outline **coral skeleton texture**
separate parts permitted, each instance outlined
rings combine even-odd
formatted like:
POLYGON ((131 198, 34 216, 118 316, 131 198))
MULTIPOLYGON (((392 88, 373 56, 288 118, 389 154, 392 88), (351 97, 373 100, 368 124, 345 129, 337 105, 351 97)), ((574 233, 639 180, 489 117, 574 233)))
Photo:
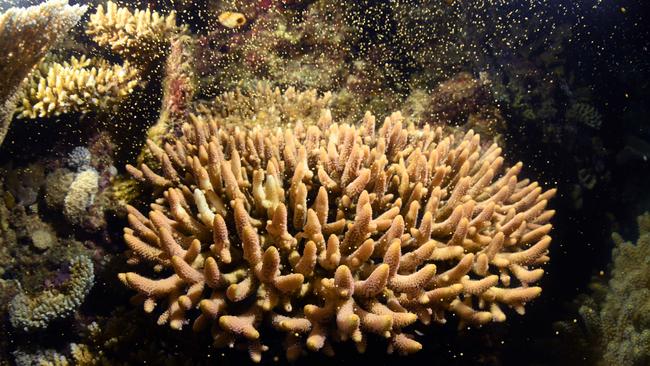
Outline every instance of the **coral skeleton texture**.
POLYGON ((143 304, 146 313, 160 308, 158 322, 179 330, 190 323, 195 331, 211 328, 216 347, 246 345, 251 358, 258 362, 266 349, 264 331, 268 325, 286 334, 285 346, 287 359, 297 359, 305 349, 333 354, 333 342, 352 341, 362 353, 370 335, 387 339, 388 351, 409 354, 423 348, 408 327, 415 323, 444 323, 449 314, 455 314, 464 326, 506 321, 505 307, 524 313, 524 305, 542 293, 536 284, 545 272, 539 267, 548 261, 552 211, 547 209, 548 200, 555 194, 555 189, 544 191, 537 182, 517 178, 523 163, 507 168, 498 145, 482 146, 479 136, 470 131, 461 139, 429 126, 406 125, 399 111, 393 114, 377 129, 374 116, 368 112, 359 126, 333 123, 331 114, 324 110, 319 120, 310 126, 299 121, 292 128, 269 128, 252 125, 221 124, 220 118, 196 118, 182 127, 182 136, 159 147, 151 141, 147 146, 162 168, 157 172, 145 164, 126 167, 137 180, 148 182, 163 194, 152 203, 148 214, 128 206, 129 225, 124 231, 131 263, 149 263, 155 271, 149 274, 121 273, 119 279, 138 294, 133 299, 143 304))

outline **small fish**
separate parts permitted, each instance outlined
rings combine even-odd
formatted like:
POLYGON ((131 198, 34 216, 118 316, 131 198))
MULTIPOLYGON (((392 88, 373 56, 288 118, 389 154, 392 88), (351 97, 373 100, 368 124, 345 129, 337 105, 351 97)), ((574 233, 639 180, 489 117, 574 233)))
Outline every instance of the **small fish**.
POLYGON ((246 17, 241 13, 227 11, 222 13, 218 17, 219 22, 224 26, 231 29, 240 27, 246 24, 246 17))

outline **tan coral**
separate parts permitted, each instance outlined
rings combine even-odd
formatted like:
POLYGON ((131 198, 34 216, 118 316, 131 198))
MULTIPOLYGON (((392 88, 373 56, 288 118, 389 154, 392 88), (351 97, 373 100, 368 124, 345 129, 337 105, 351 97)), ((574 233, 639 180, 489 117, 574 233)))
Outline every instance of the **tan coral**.
POLYGON ((115 106, 127 96, 131 94, 140 81, 138 71, 126 61, 123 65, 112 65, 103 60, 90 59, 83 56, 78 59, 73 57, 67 62, 62 63, 51 61, 42 62, 39 66, 30 76, 17 108, 16 112, 19 118, 40 118, 54 116, 71 112, 80 112, 85 113, 99 109, 107 109, 115 106))
POLYGON ((259 82, 253 87, 224 93, 208 103, 202 102, 196 106, 197 112, 192 118, 199 118, 216 119, 222 124, 228 123, 257 125, 272 127, 291 125, 298 123, 315 123, 319 119, 321 112, 331 115, 328 109, 332 102, 332 94, 328 92, 321 95, 315 90, 299 91, 291 87, 284 91, 265 82, 259 82))
POLYGON ((159 56, 163 54, 172 36, 186 32, 187 26, 177 26, 176 21, 176 15, 173 11, 165 16, 157 12, 148 9, 131 11, 127 8, 118 7, 116 3, 108 1, 105 6, 99 5, 95 13, 90 16, 86 32, 96 42, 101 46, 109 46, 111 50, 125 59, 139 65, 147 65, 159 56))
POLYGON ((0 48, 2 52, 0 56, 0 78, 2 82, 2 88, 0 88, 0 145, 4 139, 15 110, 16 102, 24 80, 34 67, 45 55, 77 22, 85 12, 88 7, 76 5, 70 6, 67 0, 50 0, 41 4, 25 8, 11 8, 0 14, 0 48))
POLYGON ((247 345, 253 361, 260 361, 265 339, 263 323, 286 333, 287 358, 295 359, 306 349, 331 353, 334 342, 351 341, 362 352, 370 335, 387 339, 389 352, 412 353, 423 347, 405 327, 415 323, 444 323, 449 314, 456 314, 461 324, 476 325, 505 320, 507 306, 523 314, 525 304, 540 295, 541 289, 533 284, 542 276, 539 267, 548 261, 552 211, 545 207, 556 190, 543 191, 538 183, 518 178, 523 163, 505 169, 499 146, 484 146, 472 131, 458 139, 438 129, 405 125, 401 113, 394 113, 377 129, 374 116, 367 112, 360 127, 334 123, 326 110, 319 120, 289 128, 265 128, 258 125, 218 125, 215 119, 193 118, 175 144, 148 145, 162 167, 158 172, 145 165, 128 168, 135 178, 164 190, 147 215, 129 206, 130 228, 124 229, 131 263, 148 262, 161 273, 151 278, 131 272, 118 275, 124 284, 137 291, 146 311, 162 310, 157 322, 179 329, 190 323, 196 332, 211 326, 216 346, 247 345), (200 308, 200 315, 192 320, 189 309, 200 308))

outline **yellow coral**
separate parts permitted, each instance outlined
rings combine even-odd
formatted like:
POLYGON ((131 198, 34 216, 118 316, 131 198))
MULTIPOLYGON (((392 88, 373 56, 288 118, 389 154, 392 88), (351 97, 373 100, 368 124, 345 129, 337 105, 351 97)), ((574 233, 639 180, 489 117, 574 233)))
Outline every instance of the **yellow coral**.
POLYGON ((303 352, 303 346, 312 351, 331 351, 332 342, 352 341, 362 352, 370 335, 388 340, 388 352, 413 353, 423 347, 406 327, 415 323, 445 323, 447 313, 454 313, 464 324, 479 325, 506 320, 505 306, 523 314, 525 304, 540 295, 542 288, 535 286, 545 272, 539 267, 548 261, 552 211, 545 207, 556 190, 544 191, 537 183, 518 179, 523 163, 506 168, 498 145, 482 146, 479 136, 471 131, 458 140, 439 129, 406 125, 400 113, 394 113, 377 129, 374 116, 367 112, 360 127, 334 123, 326 110, 317 121, 299 122, 292 128, 269 128, 247 124, 225 124, 196 118, 182 127, 183 135, 173 144, 147 144, 162 168, 157 172, 145 165, 127 167, 133 176, 164 191, 146 215, 130 206, 125 237, 131 263, 149 262, 159 273, 153 279, 134 272, 120 273, 119 279, 135 291, 146 312, 162 307, 158 322, 179 330, 189 322, 192 308, 201 310, 191 325, 196 332, 211 327, 216 346, 226 346, 241 342, 247 346, 252 359, 259 362, 265 347, 261 324, 268 323, 285 335, 287 358, 294 359, 303 352))
POLYGON ((16 97, 23 81, 32 69, 55 43, 72 28, 86 11, 87 6, 69 6, 67 0, 49 0, 42 4, 26 8, 11 8, 0 15, 0 75, 2 86, 0 90, 0 145, 8 129, 15 109, 16 97))
POLYGON ((72 343, 70 346, 70 352, 76 366, 94 366, 100 364, 100 357, 91 350, 88 346, 84 344, 80 344, 72 343))
POLYGON ((162 54, 171 37, 176 34, 183 33, 188 29, 186 25, 176 26, 176 14, 172 11, 166 16, 162 15, 155 11, 148 10, 136 10, 132 13, 129 9, 120 7, 110 0, 106 5, 106 11, 103 6, 99 5, 96 12, 90 16, 90 20, 87 26, 86 33, 92 37, 95 42, 102 46, 109 46, 112 51, 124 58, 140 65, 147 64, 153 59, 162 54))
POLYGON ((111 65, 107 61, 87 58, 83 56, 79 59, 72 57, 69 62, 43 62, 31 75, 16 111, 19 118, 38 118, 54 116, 75 111, 85 113, 98 109, 106 109, 114 106, 133 91, 140 81, 138 71, 127 62, 122 65, 111 65))

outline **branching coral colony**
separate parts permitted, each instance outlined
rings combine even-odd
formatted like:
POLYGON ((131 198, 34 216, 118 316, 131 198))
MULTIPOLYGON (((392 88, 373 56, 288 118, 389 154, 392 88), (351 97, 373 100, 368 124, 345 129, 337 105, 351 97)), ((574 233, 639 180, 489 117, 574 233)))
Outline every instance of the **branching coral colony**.
POLYGON ((116 105, 122 99, 132 92, 139 82, 138 71, 127 62, 122 65, 111 65, 104 60, 89 59, 83 56, 78 59, 73 56, 69 62, 42 62, 36 70, 27 79, 27 84, 19 105, 16 110, 18 117, 39 118, 75 111, 86 113, 94 110, 105 109, 116 105))
POLYGON ((112 52, 120 56, 125 63, 113 65, 103 59, 90 59, 83 56, 78 59, 73 57, 67 62, 44 61, 25 81, 25 90, 18 95, 18 105, 15 112, 19 118, 40 118, 72 112, 86 113, 97 110, 105 110, 117 106, 142 82, 141 78, 156 59, 165 53, 172 37, 186 33, 186 25, 177 26, 174 11, 165 17, 154 11, 136 11, 132 14, 127 8, 118 8, 116 4, 109 1, 106 6, 106 11, 100 4, 87 24, 86 33, 101 46, 110 46, 112 52))
POLYGON ((27 8, 11 8, 0 15, 0 48, 3 52, 0 56, 0 78, 3 82, 0 92, 0 145, 4 139, 12 119, 23 81, 35 65, 43 58, 50 48, 60 40, 78 21, 88 8, 84 6, 69 6, 66 0, 50 0, 40 5, 27 8))
POLYGON ((540 266, 547 262, 553 211, 545 208, 556 189, 544 191, 537 183, 518 179, 523 163, 505 169, 499 146, 482 147, 479 136, 471 131, 459 139, 435 129, 404 124, 401 113, 394 113, 377 129, 374 116, 368 112, 359 126, 333 123, 330 112, 324 109, 319 120, 284 128, 223 124, 218 117, 193 119, 191 124, 184 124, 180 138, 160 146, 150 141, 148 148, 161 164, 158 172, 143 163, 139 168, 128 166, 131 175, 165 192, 152 203, 147 215, 130 206, 125 236, 131 263, 150 263, 157 274, 147 276, 132 272, 119 274, 121 282, 139 293, 133 299, 142 303, 147 313, 162 308, 157 322, 178 329, 190 324, 195 331, 211 328, 215 346, 246 345, 253 361, 259 361, 266 348, 264 332, 266 324, 286 334, 285 348, 287 359, 294 360, 306 349, 333 354, 333 343, 352 341, 362 353, 371 334, 387 339, 388 351, 409 354, 423 348, 408 329, 413 323, 444 323, 449 313, 457 315, 462 324, 475 325, 505 321, 504 305, 523 313, 525 304, 541 294, 541 288, 534 285, 544 274, 540 266))
MULTIPOLYGON (((183 26, 176 26, 173 13, 166 17, 148 11, 132 13, 110 2, 91 17, 87 32, 99 45, 107 45, 125 60, 124 67, 105 67, 106 81, 118 94, 108 94, 106 105, 130 93, 138 74, 144 74, 154 58, 170 45, 164 112, 173 123, 174 131, 147 145, 155 164, 126 167, 135 179, 153 185, 159 193, 147 214, 127 205, 129 227, 124 229, 130 264, 151 264, 153 274, 121 273, 118 279, 138 293, 135 297, 148 313, 162 307, 158 321, 177 330, 190 324, 196 332, 211 328, 216 346, 244 345, 254 361, 260 361, 269 339, 269 327, 286 334, 285 347, 287 359, 296 360, 305 350, 333 354, 335 343, 350 341, 363 353, 369 337, 386 338, 389 352, 408 354, 422 349, 410 325, 444 323, 449 313, 458 317, 462 326, 506 321, 504 306, 523 314, 525 304, 540 295, 542 289, 535 285, 545 272, 539 267, 548 261, 552 211, 545 208, 555 189, 544 191, 537 183, 518 179, 523 163, 506 168, 498 145, 484 146, 472 130, 462 137, 444 134, 443 130, 405 122, 400 113, 391 114, 378 129, 373 115, 368 112, 359 126, 333 122, 328 106, 331 95, 262 90, 259 95, 228 94, 211 104, 202 104, 190 115, 195 86, 192 70, 172 67, 188 58, 194 45, 183 26), (218 109, 219 105, 248 99, 258 100, 253 109, 218 109), (319 102, 314 110, 297 110, 291 100, 319 102), (132 63, 138 72, 127 71, 132 63), (175 84, 174 94, 166 92, 175 84)), ((90 61, 83 59, 60 65, 57 70, 72 69, 68 78, 48 75, 31 85, 37 88, 33 100, 23 101, 22 116, 31 117, 65 112, 71 102, 94 108, 103 104, 79 103, 68 90, 76 89, 77 75, 90 61), (48 95, 45 86, 63 93, 48 95), (49 104, 38 105, 44 95, 49 104)), ((79 84, 87 87, 101 72, 90 70, 79 84)), ((20 327, 39 327, 30 323, 15 321, 20 327)), ((103 95, 99 87, 88 95, 103 95)))

